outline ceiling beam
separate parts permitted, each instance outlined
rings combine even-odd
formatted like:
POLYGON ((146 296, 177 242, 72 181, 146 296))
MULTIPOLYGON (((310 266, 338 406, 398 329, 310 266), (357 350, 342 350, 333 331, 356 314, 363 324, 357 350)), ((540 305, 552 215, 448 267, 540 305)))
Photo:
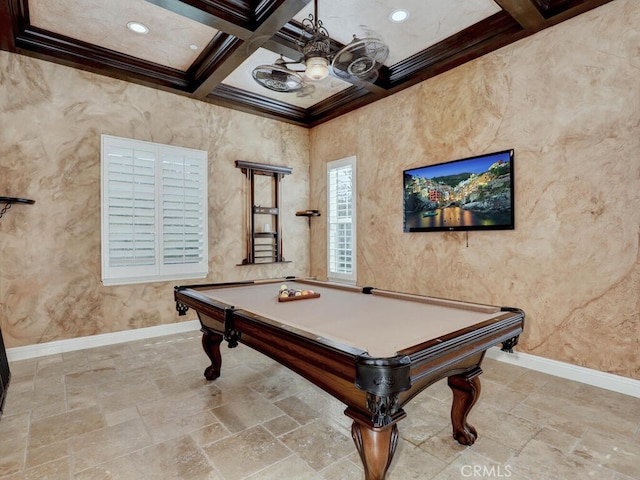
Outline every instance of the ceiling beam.
MULTIPOLYGON (((573 0, 568 3, 561 2, 559 1, 550 5, 555 5, 555 7, 547 10, 544 15, 547 19, 547 27, 555 25, 577 16, 613 1, 614 0, 573 0)), ((548 2, 550 0, 544 0, 548 2)))
POLYGON ((498 5, 510 15, 527 31, 531 33, 541 30, 547 26, 545 18, 531 0, 494 0, 498 5))
POLYGON ((263 44, 262 47, 293 61, 303 60, 302 54, 296 44, 291 43, 281 38, 273 37, 263 44))
POLYGON ((389 84, 391 88, 402 85, 414 76, 418 82, 435 75, 431 73, 433 67, 447 62, 461 54, 475 51, 478 47, 487 44, 491 47, 496 45, 503 46, 503 41, 513 41, 528 34, 507 12, 501 11, 489 17, 398 63, 393 66, 389 80, 389 84))
POLYGON ((179 0, 145 0, 145 1, 202 24, 244 40, 250 37, 252 33, 250 29, 236 22, 228 20, 191 5, 179 0))
POLYGON ((303 55, 300 48, 299 42, 305 33, 302 25, 298 22, 292 19, 286 24, 272 37, 263 44, 263 47, 294 61, 302 59, 303 55))
MULTIPOLYGON (((267 16, 266 12, 264 21, 257 26, 251 33, 243 30, 237 38, 244 41, 234 43, 233 47, 228 50, 226 56, 215 63, 215 67, 207 78, 201 81, 198 87, 193 93, 194 97, 198 99, 204 99, 230 74, 237 68, 250 56, 274 36, 301 10, 312 0, 280 0, 273 2, 273 9, 267 16)), ((181 14, 186 13, 192 19, 208 25, 217 21, 214 16, 200 8, 190 5, 186 5, 184 1, 174 0, 146 0, 159 5, 181 14), (202 12, 198 14, 195 10, 202 12)), ((214 62, 203 62, 212 65, 214 62)))
POLYGON ((335 118, 343 114, 370 103, 376 99, 381 98, 362 88, 353 86, 345 90, 339 92, 308 109, 309 119, 309 126, 314 126, 331 118, 335 118))
POLYGON ((0 0, 0 49, 8 51, 15 52, 16 48, 15 42, 15 38, 23 26, 18 23, 25 17, 20 13, 23 6, 19 0, 0 0))
POLYGON ((254 114, 258 112, 263 116, 300 126, 308 126, 308 121, 306 109, 298 107, 250 92, 248 92, 229 86, 223 84, 204 99, 210 103, 254 114))
POLYGON ((86 43, 34 27, 29 27, 19 34, 16 39, 16 52, 21 53, 26 53, 34 57, 85 70, 157 88, 168 88, 175 92, 187 92, 191 84, 182 71, 150 62, 104 48, 86 43))

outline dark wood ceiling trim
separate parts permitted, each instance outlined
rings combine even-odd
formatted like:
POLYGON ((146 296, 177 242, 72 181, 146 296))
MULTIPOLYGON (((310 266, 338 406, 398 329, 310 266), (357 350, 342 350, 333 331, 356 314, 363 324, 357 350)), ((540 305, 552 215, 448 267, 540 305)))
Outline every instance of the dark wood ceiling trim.
POLYGON ((106 75, 121 79, 145 84, 157 87, 162 86, 184 91, 188 91, 191 86, 185 72, 143 60, 100 47, 82 42, 30 26, 16 37, 16 52, 59 63, 76 68, 106 75))
POLYGON ((274 53, 274 61, 280 54, 284 57, 293 61, 302 61, 302 55, 300 51, 296 45, 283 40, 277 36, 274 36, 261 46, 263 48, 268 49, 274 53))
POLYGON ((194 79, 194 86, 196 87, 202 84, 214 72, 223 65, 227 58, 238 48, 243 44, 241 40, 225 33, 220 32, 214 38, 207 47, 203 53, 194 64, 194 66, 188 71, 188 75, 194 79))
MULTIPOLYGON (((265 22, 268 18, 274 14, 276 14, 279 9, 283 7, 286 0, 262 0, 255 2, 253 2, 257 4, 253 13, 254 21, 255 28, 265 22)), ((310 0, 303 3, 305 4, 298 11, 291 15, 287 18, 290 19, 312 0, 310 0)))
POLYGON ((530 33, 534 33, 543 29, 610 2, 611 0, 494 0, 530 33))
MULTIPOLYGON (((245 44, 237 39, 233 39, 229 45, 229 47, 223 54, 223 61, 213 61, 207 64, 208 70, 206 75, 202 75, 198 77, 198 86, 193 92, 196 99, 203 99, 218 86, 224 81, 224 79, 240 66, 247 57, 247 49, 245 44)), ((217 58, 218 55, 214 53, 217 58)))
POLYGON ((311 0, 280 0, 277 2, 278 8, 258 26, 250 37, 245 40, 242 45, 237 44, 233 52, 226 56, 225 61, 202 82, 194 92, 195 97, 199 99, 203 99, 211 93, 230 74, 269 39, 275 35, 285 24, 311 0))
MULTIPOLYGON (((421 81, 432 76, 431 68, 436 65, 444 63, 448 64, 450 59, 458 57, 462 52, 466 52, 464 56, 467 60, 478 57, 494 46, 502 46, 523 37, 527 34, 518 23, 506 12, 502 11, 497 13, 478 23, 416 54, 402 62, 395 64, 391 69, 389 80, 390 89, 396 87, 402 83, 414 79, 421 81)), ((456 61, 454 66, 460 64, 456 61)))
POLYGON ((224 32, 239 38, 248 38, 252 33, 251 27, 252 27, 251 19, 245 15, 239 16, 227 15, 219 9, 207 8, 206 2, 173 0, 144 0, 150 3, 187 18, 220 31, 224 32), (194 6, 194 4, 200 6, 201 8, 194 6), (217 15, 211 12, 217 12, 217 15))
MULTIPOLYGON (((243 28, 247 30, 254 30, 252 29, 254 15, 251 6, 252 2, 227 0, 217 0, 214 2, 206 0, 146 0, 146 1, 188 17, 207 25, 209 21, 220 22, 220 24, 235 25, 243 28), (197 12, 201 12, 200 20, 197 17, 197 12), (194 14, 196 18, 189 16, 194 14)), ((227 33, 234 33, 227 30, 227 33)))
POLYGON ((549 8, 542 13, 547 19, 547 27, 552 26, 591 10, 608 3, 614 0, 574 0, 561 4, 550 0, 549 8))
POLYGON ((343 81, 357 87, 366 90, 370 93, 374 94, 381 98, 388 95, 389 76, 390 72, 389 68, 383 65, 378 71, 378 74, 376 79, 372 81, 366 81, 355 78, 350 78, 346 79, 338 77, 343 81))
POLYGON ((344 103, 347 103, 359 100, 370 93, 365 89, 352 86, 335 94, 319 103, 309 109, 309 112, 312 117, 317 117, 326 113, 330 110, 335 108, 344 103))
POLYGON ((563 12, 585 2, 582 0, 532 0, 536 5, 538 9, 543 15, 545 18, 549 18, 559 13, 563 12))
POLYGON ((311 127, 337 117, 380 99, 381 96, 375 95, 366 89, 353 86, 326 99, 310 108, 308 111, 309 122, 307 126, 311 127))
POLYGON ((182 0, 202 8, 202 6, 216 16, 232 16, 237 18, 241 18, 245 21, 250 22, 253 16, 253 5, 256 0, 182 0))
POLYGON ((221 84, 204 99, 210 103, 254 114, 258 113, 262 115, 270 118, 300 126, 308 126, 307 112, 304 108, 296 107, 286 103, 277 101, 251 92, 247 92, 227 85, 221 84))
POLYGON ((0 49, 15 52, 15 38, 19 32, 23 30, 26 26, 25 19, 29 16, 24 10, 28 6, 19 0, 0 0, 0 49))
POLYGON ((303 56, 299 44, 304 31, 300 23, 294 20, 291 20, 284 25, 279 31, 275 33, 273 37, 266 42, 263 47, 294 61, 301 59, 303 56))
POLYGON ((500 7, 508 13, 527 31, 532 33, 545 28, 545 19, 535 4, 534 6, 533 0, 494 0, 500 7))

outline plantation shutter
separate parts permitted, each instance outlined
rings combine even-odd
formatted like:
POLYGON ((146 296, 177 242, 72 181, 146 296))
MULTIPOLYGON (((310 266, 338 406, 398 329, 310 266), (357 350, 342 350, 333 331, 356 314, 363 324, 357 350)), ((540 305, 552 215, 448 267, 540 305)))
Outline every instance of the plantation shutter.
POLYGON ((207 152, 102 135, 102 276, 104 285, 155 281, 184 278, 201 278, 206 276, 208 268, 207 205, 207 152))
POLYGON ((206 199, 206 172, 203 162, 197 157, 180 149, 172 149, 166 148, 162 154, 163 212, 162 216, 163 236, 163 264, 168 267, 178 265, 197 265, 203 262, 206 250, 206 244, 205 217, 207 209, 204 203, 206 199))
POLYGON ((156 269, 156 254, 155 205, 156 201, 155 178, 155 151, 142 145, 138 146, 124 142, 113 142, 106 151, 107 170, 106 193, 107 251, 107 271, 119 270, 142 276, 155 274, 156 269))
POLYGON ((328 163, 328 225, 328 276, 330 280, 356 282, 355 253, 355 158, 351 157, 346 159, 328 163))

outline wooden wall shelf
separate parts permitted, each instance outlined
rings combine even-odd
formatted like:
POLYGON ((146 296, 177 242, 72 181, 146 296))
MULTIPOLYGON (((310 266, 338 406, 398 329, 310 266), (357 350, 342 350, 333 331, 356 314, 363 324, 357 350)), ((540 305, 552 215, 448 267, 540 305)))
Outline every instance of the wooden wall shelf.
POLYGON ((296 216, 301 216, 312 217, 319 216, 321 215, 319 211, 317 210, 303 210, 305 211, 300 211, 296 212, 296 216))
POLYGON ((320 210, 310 209, 308 210, 300 211, 296 212, 296 216, 298 216, 307 217, 309 226, 310 229, 311 223, 310 221, 311 217, 316 217, 321 215, 319 211, 320 210))

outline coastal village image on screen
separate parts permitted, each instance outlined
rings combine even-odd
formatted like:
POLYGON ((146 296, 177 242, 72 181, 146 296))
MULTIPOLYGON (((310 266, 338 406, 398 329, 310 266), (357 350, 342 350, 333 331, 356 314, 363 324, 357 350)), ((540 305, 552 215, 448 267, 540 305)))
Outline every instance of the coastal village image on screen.
POLYGON ((408 170, 404 171, 404 231, 416 231, 470 229, 513 229, 512 168, 513 151, 505 151, 482 156, 408 170))

